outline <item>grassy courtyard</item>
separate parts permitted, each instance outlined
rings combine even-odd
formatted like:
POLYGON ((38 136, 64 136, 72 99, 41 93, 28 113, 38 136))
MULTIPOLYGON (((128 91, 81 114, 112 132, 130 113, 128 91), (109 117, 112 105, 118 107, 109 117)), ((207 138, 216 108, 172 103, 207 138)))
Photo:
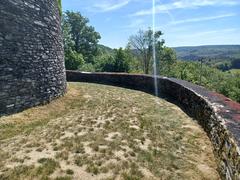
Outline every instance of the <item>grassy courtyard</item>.
POLYGON ((47 105, 30 109, 14 115, 0 118, 0 180, 55 179, 59 180, 82 179, 124 179, 128 180, 147 179, 207 179, 211 180, 219 179, 210 141, 197 122, 190 118, 178 107, 162 99, 158 99, 151 95, 141 92, 115 87, 83 83, 69 83, 67 95, 58 99, 47 105))

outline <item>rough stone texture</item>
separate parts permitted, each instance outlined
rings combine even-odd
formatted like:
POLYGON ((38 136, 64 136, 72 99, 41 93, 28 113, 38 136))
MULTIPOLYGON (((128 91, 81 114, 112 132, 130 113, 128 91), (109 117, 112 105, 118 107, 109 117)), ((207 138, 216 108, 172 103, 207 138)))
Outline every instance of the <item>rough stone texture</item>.
POLYGON ((9 114, 23 110, 23 109, 48 102, 55 98, 64 94, 66 87, 66 82, 64 62, 64 56, 59 13, 58 5, 56 0, 1 0, 0 3, 0 115, 9 114))
MULTIPOLYGON (((214 147, 214 152, 219 168, 219 172, 223 179, 229 179, 240 180, 240 104, 237 103, 217 93, 209 91, 204 88, 185 81, 172 78, 156 77, 159 85, 159 91, 162 96, 171 98, 176 103, 186 110, 186 112, 197 119, 207 133, 214 147)), ((96 83, 119 86, 137 90, 139 90, 154 94, 154 80, 152 76, 142 75, 119 74, 109 73, 83 73, 75 71, 67 71, 67 80, 74 82, 87 82, 96 83)))

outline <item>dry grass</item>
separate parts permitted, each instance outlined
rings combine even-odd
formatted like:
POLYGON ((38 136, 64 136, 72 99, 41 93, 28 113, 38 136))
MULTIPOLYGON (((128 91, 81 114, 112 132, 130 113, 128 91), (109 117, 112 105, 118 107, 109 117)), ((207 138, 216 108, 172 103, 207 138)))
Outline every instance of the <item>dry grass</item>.
POLYGON ((0 179, 7 179, 11 180, 18 179, 63 179, 124 179, 128 180, 141 179, 219 179, 212 151, 212 146, 206 135, 196 122, 190 118, 176 106, 166 101, 141 92, 108 86, 82 83, 70 83, 67 95, 45 106, 30 109, 15 115, 0 118, 0 179))

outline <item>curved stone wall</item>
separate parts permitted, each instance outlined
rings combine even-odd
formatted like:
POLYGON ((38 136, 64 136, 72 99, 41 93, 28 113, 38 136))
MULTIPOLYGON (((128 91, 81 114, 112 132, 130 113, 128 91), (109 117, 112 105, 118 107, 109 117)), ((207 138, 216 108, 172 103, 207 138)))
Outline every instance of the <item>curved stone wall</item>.
MULTIPOLYGON (((197 119, 207 133, 214 147, 214 152, 219 168, 219 172, 223 179, 240 179, 240 104, 237 103, 217 93, 209 91, 202 87, 192 84, 188 82, 172 78, 157 77, 157 79, 161 96, 168 97, 183 108, 190 115, 197 119)), ((144 75, 119 74, 113 73, 83 73, 75 71, 67 71, 67 80, 71 82, 84 82, 97 83, 118 86, 143 91, 154 94, 154 80, 152 76, 144 75)))
POLYGON ((64 94, 66 87, 66 83, 63 46, 61 32, 59 10, 57 0, 1 0, 0 3, 0 115, 14 113, 22 110, 26 108, 45 103, 50 101, 54 98, 64 94))

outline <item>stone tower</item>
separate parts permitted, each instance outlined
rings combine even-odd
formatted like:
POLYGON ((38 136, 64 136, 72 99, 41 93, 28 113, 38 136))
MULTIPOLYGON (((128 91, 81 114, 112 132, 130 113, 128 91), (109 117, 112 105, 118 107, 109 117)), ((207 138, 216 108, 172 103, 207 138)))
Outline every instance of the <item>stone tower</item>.
POLYGON ((66 80, 64 62, 64 55, 61 31, 61 23, 59 10, 57 0, 1 0, 0 3, 0 115, 15 113, 30 107, 46 103, 64 94, 66 89, 66 80))

